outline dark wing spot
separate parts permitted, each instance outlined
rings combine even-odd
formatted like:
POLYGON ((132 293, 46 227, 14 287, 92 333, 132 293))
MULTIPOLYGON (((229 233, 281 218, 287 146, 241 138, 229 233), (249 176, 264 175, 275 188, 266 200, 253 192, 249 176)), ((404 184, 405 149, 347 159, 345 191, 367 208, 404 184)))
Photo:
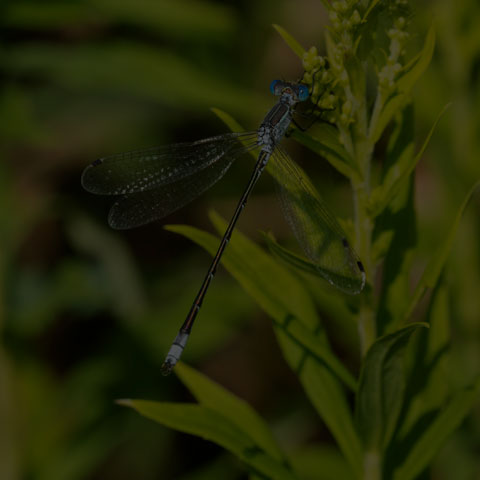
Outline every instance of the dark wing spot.
POLYGON ((342 238, 342 243, 345 248, 349 248, 349 244, 346 238, 342 238))
POLYGON ((102 159, 99 159, 95 160, 93 163, 92 161, 91 167, 92 165, 94 167, 99 165, 104 162, 103 161, 102 159))
POLYGON ((357 265, 359 269, 362 273, 366 273, 365 272, 363 265, 361 261, 357 261, 357 265))

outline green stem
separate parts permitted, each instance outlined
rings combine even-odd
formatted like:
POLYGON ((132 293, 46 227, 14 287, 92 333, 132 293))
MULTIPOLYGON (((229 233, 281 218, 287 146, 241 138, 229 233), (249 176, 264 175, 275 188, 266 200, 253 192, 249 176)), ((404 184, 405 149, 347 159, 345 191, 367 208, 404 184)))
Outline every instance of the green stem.
POLYGON ((379 117, 383 107, 384 101, 384 95, 379 87, 377 94, 371 116, 367 134, 369 139, 371 140, 372 135, 376 128, 379 117))
POLYGON ((360 343, 360 348, 362 359, 366 354, 369 348, 375 340, 377 332, 376 331, 375 315, 373 310, 370 305, 367 301, 363 301, 360 307, 358 318, 358 331, 360 343))
MULTIPOLYGON (((364 265, 368 283, 373 284, 374 269, 371 250, 373 223, 367 209, 371 189, 370 180, 371 163, 374 147, 368 137, 367 121, 358 122, 355 134, 355 154, 356 162, 362 174, 359 182, 352 180, 355 214, 356 248, 364 265)), ((367 289, 363 294, 358 320, 361 355, 364 357, 370 346, 375 341, 376 333, 375 315, 372 296, 367 289)), ((362 114, 366 114, 365 103, 361 103, 363 107, 358 118, 367 118, 362 114)))
POLYGON ((364 458, 364 473, 363 480, 381 480, 382 476, 381 467, 381 457, 378 451, 366 451, 364 458))
MULTIPOLYGON (((368 282, 372 283, 373 267, 371 253, 371 236, 373 227, 372 222, 365 209, 366 201, 368 193, 365 188, 366 182, 360 184, 352 184, 354 194, 355 216, 356 242, 356 247, 365 268, 368 282)), ((358 326, 360 342, 360 350, 363 358, 370 346, 374 341, 376 337, 376 333, 375 316, 371 299, 371 295, 364 293, 362 296, 362 302, 358 318, 358 326)))

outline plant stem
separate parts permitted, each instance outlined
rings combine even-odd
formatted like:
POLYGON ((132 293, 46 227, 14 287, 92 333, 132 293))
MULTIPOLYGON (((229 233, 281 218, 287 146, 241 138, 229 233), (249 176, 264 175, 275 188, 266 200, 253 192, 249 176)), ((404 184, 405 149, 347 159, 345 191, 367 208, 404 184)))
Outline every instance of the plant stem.
MULTIPOLYGON (((352 182, 354 198, 355 212, 356 247, 364 265, 366 272, 367 278, 372 284, 373 268, 371 254, 371 236, 373 227, 372 222, 366 211, 365 207, 368 194, 365 181, 361 184, 356 184, 352 182)), ((376 332, 375 317, 370 294, 364 293, 362 296, 362 302, 358 318, 358 326, 360 342, 360 350, 363 358, 370 346, 374 341, 376 337, 376 332)))
MULTIPOLYGON (((368 137, 367 121, 359 122, 355 130, 355 154, 356 162, 361 172, 361 182, 352 181, 355 215, 356 248, 366 270, 367 281, 373 284, 374 268, 372 261, 371 246, 373 226, 372 220, 368 214, 367 207, 370 194, 370 174, 373 151, 373 145, 368 137)), ((360 342, 360 350, 363 358, 370 346, 375 341, 376 335, 375 315, 372 298, 367 292, 363 293, 358 319, 358 326, 360 342)), ((363 102, 359 118, 366 118, 365 102, 363 102)))
POLYGON ((370 119, 368 131, 368 137, 371 142, 373 133, 375 131, 379 117, 383 107, 384 103, 384 96, 379 87, 370 119))
POLYGON ((381 472, 381 458, 378 451, 366 451, 364 458, 364 473, 363 480, 381 480, 382 477, 381 472))

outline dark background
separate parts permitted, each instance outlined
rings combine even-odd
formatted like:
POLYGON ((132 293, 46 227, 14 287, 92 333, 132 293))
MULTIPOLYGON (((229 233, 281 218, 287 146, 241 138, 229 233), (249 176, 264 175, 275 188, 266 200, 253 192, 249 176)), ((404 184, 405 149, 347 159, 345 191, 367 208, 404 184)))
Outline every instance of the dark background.
MULTIPOLYGON (((127 232, 112 232, 106 222, 110 199, 96 197, 81 190, 80 175, 86 164, 103 155, 145 147, 198 139, 228 131, 226 126, 208 109, 213 106, 228 112, 248 129, 256 128, 273 101, 267 88, 273 78, 297 79, 302 73, 301 64, 270 25, 280 23, 306 48, 316 44, 323 51, 323 29, 328 20, 320 1, 222 1, 87 0, 50 2, 4 1, 0 7, 1 36, 0 57, 0 346, 0 479, 158 479, 244 478, 240 463, 214 445, 186 435, 175 434, 113 403, 116 398, 144 398, 166 401, 192 400, 174 376, 162 378, 158 370, 199 286, 210 260, 207 254, 183 238, 163 230, 161 222, 127 232)), ((416 2, 411 41, 419 47, 431 21, 436 23, 438 42, 434 60, 415 91, 418 143, 422 141, 444 104, 453 102, 437 129, 417 172, 416 187, 420 248, 411 281, 416 282, 437 243, 450 226, 458 206, 474 180, 480 178, 479 139, 480 8, 475 1, 416 2)), ((221 268, 206 300, 184 359, 249 402, 269 421, 282 446, 332 440, 281 357, 267 317, 221 268)), ((449 381, 460 388, 480 372, 479 194, 466 211, 445 275, 450 291, 452 342, 449 381)), ((207 214, 211 208, 228 218, 249 177, 252 161, 247 157, 234 166, 224 179, 201 198, 167 218, 164 223, 185 223, 212 231, 207 214)), ((480 471, 480 411, 479 406, 446 446, 433 466, 434 478, 474 478, 480 471)), ((279 240, 291 238, 268 178, 261 180, 240 222, 240 229, 260 242, 259 230, 273 230, 279 240)), ((303 165, 337 215, 351 212, 347 184, 325 161, 292 144, 288 150, 303 165)), ((356 363, 355 353, 343 352, 345 362, 356 363)))

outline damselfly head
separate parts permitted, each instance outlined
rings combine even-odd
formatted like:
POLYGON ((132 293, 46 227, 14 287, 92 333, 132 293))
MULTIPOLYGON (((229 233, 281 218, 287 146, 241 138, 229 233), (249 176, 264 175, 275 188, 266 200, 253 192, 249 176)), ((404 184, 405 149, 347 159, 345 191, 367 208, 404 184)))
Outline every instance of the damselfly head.
POLYGON ((286 82, 279 80, 273 80, 270 85, 270 90, 272 94, 276 96, 280 96, 285 94, 292 95, 294 102, 300 102, 304 101, 308 99, 310 94, 307 86, 302 84, 298 84, 286 82))

